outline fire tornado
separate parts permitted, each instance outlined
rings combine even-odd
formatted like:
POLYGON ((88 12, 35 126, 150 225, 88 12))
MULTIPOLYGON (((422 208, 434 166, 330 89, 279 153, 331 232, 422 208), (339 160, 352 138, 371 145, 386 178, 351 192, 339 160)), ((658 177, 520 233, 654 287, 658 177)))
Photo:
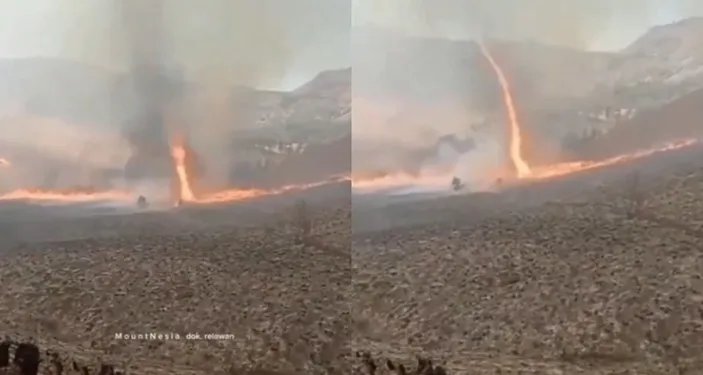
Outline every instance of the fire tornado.
MULTIPOLYGON (((185 96, 183 90, 183 77, 171 75, 166 60, 167 30, 162 22, 168 2, 163 0, 122 0, 114 2, 118 6, 129 54, 129 73, 118 82, 116 93, 132 96, 139 104, 134 111, 125 111, 129 114, 119 120, 124 135, 130 144, 132 155, 124 167, 124 177, 127 182, 150 181, 170 176, 172 182, 171 203, 198 203, 203 204, 229 202, 279 194, 323 185, 343 179, 338 178, 307 184, 284 186, 276 189, 234 188, 207 186, 207 180, 201 180, 200 168, 207 168, 200 161, 197 152, 188 141, 186 129, 190 126, 177 108, 185 96)), ((0 191, 0 201, 12 200, 74 202, 107 201, 129 201, 141 196, 138 191, 109 190, 105 191, 82 187, 67 189, 23 187, 7 192, 0 191)), ((11 167, 16 171, 32 165, 23 165, 22 160, 13 160, 14 165, 0 156, 0 167, 11 167)))
POLYGON ((177 181, 178 184, 177 189, 178 201, 189 202, 195 201, 196 198, 190 182, 191 177, 189 175, 187 165, 187 152, 184 146, 181 142, 174 142, 171 149, 171 153, 173 158, 177 181))
MULTIPOLYGON (((601 160, 586 160, 540 165, 530 165, 524 157, 522 151, 523 146, 522 129, 516 112, 510 84, 503 71, 485 44, 479 42, 478 45, 483 56, 489 63, 496 76, 501 88, 504 104, 509 122, 509 158, 515 169, 516 180, 537 180, 553 178, 627 162, 659 153, 666 152, 687 147, 698 143, 697 139, 680 139, 661 144, 601 160)), ((424 171, 419 175, 411 175, 402 172, 388 173, 375 176, 366 176, 360 175, 352 176, 352 186, 356 188, 387 188, 407 186, 419 182, 434 184, 442 184, 447 178, 446 171, 438 169, 424 171)))
POLYGON ((529 176, 532 172, 529 165, 522 155, 522 141, 521 126, 517 117, 510 86, 501 67, 497 64, 490 51, 483 43, 479 43, 480 48, 484 56, 491 66, 497 77, 503 94, 503 98, 509 119, 510 126, 509 130, 510 144, 510 158, 516 170, 518 178, 523 178, 529 176))
POLYGON ((495 73, 501 87, 504 101, 510 124, 510 150, 509 154, 511 161, 515 167, 518 179, 542 179, 555 177, 629 161, 661 152, 673 150, 693 145, 697 142, 692 139, 670 142, 660 146, 638 151, 632 153, 619 155, 608 159, 597 161, 583 161, 559 163, 532 168, 522 155, 523 140, 521 133, 522 129, 516 111, 510 85, 501 67, 496 61, 484 43, 478 43, 483 55, 490 64, 495 73))

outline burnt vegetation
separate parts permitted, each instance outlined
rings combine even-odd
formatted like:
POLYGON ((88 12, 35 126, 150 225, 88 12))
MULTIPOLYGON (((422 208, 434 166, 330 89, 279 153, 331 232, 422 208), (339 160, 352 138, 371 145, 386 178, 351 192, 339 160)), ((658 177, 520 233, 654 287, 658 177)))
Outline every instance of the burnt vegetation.
POLYGON ((368 352, 356 352, 356 358, 360 360, 360 364, 355 371, 355 375, 380 375, 384 374, 395 375, 446 375, 450 373, 442 366, 435 364, 432 359, 420 356, 416 357, 416 364, 413 366, 396 362, 390 359, 380 360, 368 352))
POLYGON ((43 352, 37 344, 26 342, 16 342, 12 340, 6 339, 0 343, 0 374, 17 375, 69 375, 73 374, 88 375, 125 375, 126 372, 118 370, 114 365, 105 363, 99 363, 96 365, 84 365, 69 356, 62 356, 58 352, 50 350, 44 350, 43 352))
POLYGON ((0 346, 0 374, 88 374, 92 375, 125 374, 214 374, 225 375, 330 373, 345 374, 352 354, 347 345, 350 337, 345 294, 349 285, 349 208, 347 198, 342 202, 322 205, 317 201, 291 200, 271 207, 271 212, 232 215, 183 207, 182 214, 141 213, 128 216, 89 217, 92 224, 116 228, 118 236, 98 237, 87 222, 68 219, 62 223, 78 230, 91 232, 74 239, 13 243, 0 276, 6 291, 3 295, 3 322, 17 322, 2 325, 0 332, 13 338, 0 346), (203 322, 217 332, 231 333, 235 338, 216 344, 186 340, 157 341, 115 340, 114 332, 142 332, 158 325, 178 326, 180 330, 195 331, 197 322, 203 322), (24 294, 25 288, 14 288, 44 277, 44 298, 24 294), (84 322, 80 315, 97 303, 113 315, 100 315, 98 321, 84 322), (192 211, 202 215, 206 225, 196 226, 185 220, 192 211), (100 254, 113 257, 119 265, 106 268, 100 254), (193 301, 194 308, 182 309, 184 298, 193 301), (49 264, 38 258, 39 254, 52 254, 49 264), (78 253, 85 263, 75 265, 78 253), (188 275, 205 275, 194 281, 188 275), (258 224, 254 226, 238 226, 245 222, 258 224), (167 248, 171 256, 159 256, 167 248), (257 310, 264 303, 267 311, 257 310), (18 262, 11 266, 10 256, 18 262), (68 276, 79 271, 80 277, 68 276), (125 273, 114 269, 135 271, 125 273), (141 264, 142 268, 126 265, 141 264))
MULTIPOLYGON (((142 374, 141 370, 127 371, 113 364, 96 361, 87 365, 69 355, 64 355, 52 350, 41 350, 37 344, 26 342, 17 342, 6 338, 0 344, 0 374, 7 375, 118 375, 142 374)), ((358 352, 354 355, 356 360, 352 370, 352 375, 445 375, 450 374, 446 369, 429 358, 418 356, 414 366, 407 363, 401 363, 388 359, 383 360, 373 356, 370 352, 358 352)), ((255 369, 243 369, 235 366, 231 366, 222 372, 222 375, 293 375, 287 372, 268 370, 259 368, 255 369)))

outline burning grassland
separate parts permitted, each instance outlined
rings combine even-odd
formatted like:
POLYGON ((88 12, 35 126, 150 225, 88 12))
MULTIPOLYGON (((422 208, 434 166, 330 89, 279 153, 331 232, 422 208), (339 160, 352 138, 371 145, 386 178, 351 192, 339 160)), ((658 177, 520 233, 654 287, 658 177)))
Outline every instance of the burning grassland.
MULTIPOLYGON (((233 202, 300 191, 324 185, 343 181, 349 178, 345 176, 333 176, 325 180, 311 183, 286 185, 273 188, 210 188, 200 169, 202 165, 195 150, 189 145, 185 136, 181 134, 177 134, 172 137, 169 145, 171 161, 171 192, 156 192, 158 197, 168 197, 172 205, 191 204, 209 204, 233 202)), ((40 188, 20 188, 0 194, 0 201, 60 202, 67 203, 112 201, 117 202, 123 202, 136 201, 137 197, 145 195, 134 189, 98 189, 90 187, 52 189, 40 188)))
POLYGON ((128 201, 132 199, 133 195, 126 191, 114 190, 97 191, 91 188, 76 188, 74 189, 46 190, 40 189, 18 189, 5 194, 0 194, 0 200, 13 201, 25 200, 32 201, 76 202, 107 201, 128 201))
MULTIPOLYGON (((673 139, 664 137, 650 147, 624 153, 601 160, 585 160, 534 165, 526 155, 526 131, 521 125, 510 84, 498 61, 494 57, 486 44, 478 43, 480 50, 496 77, 500 87, 507 121, 507 152, 505 165, 490 169, 472 164, 468 167, 472 171, 464 171, 461 165, 446 168, 429 167, 419 173, 411 174, 406 173, 358 174, 353 177, 353 184, 358 192, 383 190, 409 186, 440 187, 444 186, 444 190, 450 191, 450 180, 458 174, 470 174, 474 186, 468 186, 474 190, 483 190, 495 188, 495 181, 505 181, 513 183, 543 180, 627 162, 661 153, 691 146, 699 142, 695 138, 673 139)), ((534 145, 530 148, 539 147, 538 141, 533 141, 534 145)), ((469 152, 477 153, 477 149, 469 152)))
MULTIPOLYGON (((508 120, 507 167, 502 172, 508 183, 495 194, 479 193, 355 209, 353 257, 355 267, 353 313, 356 332, 352 346, 356 350, 370 350, 374 356, 402 359, 409 353, 419 353, 439 359, 451 373, 482 374, 511 373, 532 374, 566 373, 571 374, 692 373, 703 368, 700 358, 701 345, 700 306, 703 293, 699 280, 703 264, 698 255, 703 234, 703 173, 700 164, 702 150, 696 138, 684 137, 678 142, 661 136, 659 145, 603 159, 541 165, 530 163, 508 83, 485 45, 483 51, 499 79, 508 120)), ((353 181, 360 187, 416 186, 442 178, 430 175, 390 174, 353 181)), ((663 110, 655 116, 663 120, 676 119, 677 111, 663 110)), ((451 175, 445 175, 444 185, 449 191, 451 175)), ((666 127, 667 121, 661 121, 654 126, 666 127)))
MULTIPOLYGON (((183 61, 172 61, 174 42, 185 42, 171 34, 175 27, 187 27, 175 21, 174 7, 162 1, 116 3, 116 32, 123 32, 127 72, 119 75, 101 71, 99 82, 75 63, 61 62, 60 67, 71 66, 71 79, 56 81, 52 87, 70 86, 55 98, 53 90, 27 94, 41 99, 16 98, 20 110, 2 118, 6 129, 0 137, 1 157, 12 157, 12 169, 0 160, 0 200, 24 200, 32 202, 77 202, 115 200, 136 200, 141 196, 163 208, 183 203, 198 204, 229 202, 279 194, 325 184, 327 177, 347 172, 349 154, 337 145, 304 144, 310 154, 275 159, 250 152, 259 141, 251 141, 247 149, 236 144, 236 131, 256 125, 257 119, 271 120, 272 135, 265 131, 264 142, 280 143, 292 133, 300 132, 301 124, 316 123, 309 132, 316 133, 338 117, 349 111, 349 100, 339 102, 335 99, 349 89, 349 70, 322 74, 303 89, 293 92, 259 90, 254 71, 263 66, 248 61, 241 66, 247 74, 234 74, 224 83, 221 77, 243 61, 239 59, 223 66, 220 61, 201 72, 183 61), (243 165, 250 166, 252 160, 277 166, 266 170, 239 168, 243 165), (88 186, 92 189, 74 189, 74 186, 88 186), (87 91, 96 96, 86 99, 87 91), (88 86, 77 85, 88 81, 88 86)), ((258 32, 277 25, 245 22, 232 25, 255 29, 257 33, 238 34, 247 45, 258 32)), ((254 7, 247 22, 269 8, 254 7)), ((255 48, 254 54, 262 58, 271 57, 255 48)), ((204 57, 200 54, 189 53, 180 57, 204 57)), ((345 130, 335 122, 336 134, 345 130)), ((213 63, 223 56, 211 56, 213 63)), ((201 27, 187 32, 202 32, 201 27)))
POLYGON ((174 201, 180 204, 186 203, 193 204, 204 204, 225 203, 282 194, 295 191, 299 191, 346 180, 345 176, 331 177, 327 180, 305 184, 287 185, 271 189, 243 188, 221 189, 207 189, 205 184, 198 185, 197 176, 193 167, 195 157, 194 150, 187 146, 183 137, 176 137, 171 144, 171 153, 173 160, 175 192, 174 201))

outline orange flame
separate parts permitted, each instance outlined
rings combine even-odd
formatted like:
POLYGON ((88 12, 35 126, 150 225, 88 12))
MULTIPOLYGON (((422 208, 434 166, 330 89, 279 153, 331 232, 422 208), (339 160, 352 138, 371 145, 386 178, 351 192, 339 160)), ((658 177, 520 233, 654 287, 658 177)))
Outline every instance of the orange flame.
POLYGON ((233 189, 218 191, 205 195, 195 200, 196 203, 206 204, 230 202, 269 196, 279 195, 290 192, 299 191, 321 186, 332 183, 339 182, 348 181, 349 177, 337 177, 322 181, 305 184, 301 184, 287 185, 279 188, 267 190, 265 189, 233 189))
POLYGON ((85 189, 65 190, 22 189, 18 189, 5 194, 0 194, 0 200, 22 200, 45 201, 70 202, 112 201, 124 201, 132 199, 132 195, 127 192, 118 190, 98 191, 93 191, 85 189))
MULTIPOLYGON (((86 202, 105 201, 126 201, 132 199, 132 195, 128 192, 119 190, 111 190, 99 191, 88 188, 50 190, 35 188, 23 188, 10 191, 6 193, 0 193, 0 201, 16 201, 20 200, 41 201, 48 201, 70 203, 86 202)), ((9 167, 13 164, 8 160, 0 157, 0 167, 9 167)))
POLYGON ((483 44, 479 43, 482 53, 490 64, 496 75, 502 89, 504 102, 507 110, 510 124, 510 158, 516 169, 518 179, 525 177, 531 174, 531 169, 529 165, 522 155, 522 143, 521 126, 518 120, 513 100, 509 83, 504 74, 501 67, 497 63, 487 47, 483 44))
POLYGON ((177 202, 192 202, 196 200, 196 198, 191 185, 191 177, 189 174, 187 166, 187 160, 188 154, 182 137, 177 137, 171 145, 171 155, 173 159, 177 180, 177 202))
MULTIPOLYGON (((688 139, 683 141, 670 142, 658 147, 654 147, 597 161, 584 161, 566 162, 543 166, 535 166, 528 176, 524 176, 521 180, 537 180, 557 177, 631 161, 660 153, 688 147, 698 143, 697 139, 688 139)), ((447 175, 430 171, 421 175, 412 175, 405 173, 386 174, 382 176, 352 176, 352 188, 362 190, 374 190, 409 186, 421 182, 428 186, 447 187, 449 182, 447 175)), ((484 175, 487 180, 492 179, 484 175)))
POLYGON ((662 146, 646 149, 627 154, 620 155, 603 160, 597 161, 582 161, 559 163, 537 168, 526 178, 530 179, 542 179, 560 176, 572 173, 599 168, 615 164, 634 160, 646 157, 654 154, 679 149, 693 145, 697 143, 696 139, 685 140, 667 143, 662 146))
POLYGON ((348 179, 348 177, 333 177, 327 180, 313 183, 289 185, 273 189, 242 188, 221 190, 217 191, 195 193, 192 183, 194 180, 192 172, 189 169, 189 159, 194 155, 188 154, 192 151, 186 146, 185 138, 181 136, 174 138, 171 147, 171 152, 176 173, 177 185, 177 202, 200 204, 208 204, 238 201, 260 197, 278 195, 288 192, 303 190, 335 182, 340 182, 348 179))
MULTIPOLYGON (((516 170, 517 179, 533 180, 550 178, 598 168, 642 158, 658 153, 674 150, 697 144, 698 140, 690 139, 674 142, 670 142, 662 146, 654 147, 598 161, 581 161, 561 163, 543 166, 531 167, 522 155, 523 140, 521 134, 521 126, 517 116, 509 83, 502 70, 485 45, 479 43, 481 51, 492 67, 499 81, 503 94, 503 98, 510 124, 510 139, 509 156, 516 170)), ((400 173, 373 175, 352 175, 352 187, 357 188, 387 188, 411 185, 420 181, 434 185, 447 185, 446 175, 439 170, 432 170, 419 175, 411 175, 404 173, 400 173)))
MULTIPOLYGON (((336 176, 324 181, 306 184, 290 185, 274 189, 232 189, 209 192, 196 193, 193 185, 194 175, 190 169, 190 162, 194 156, 189 148, 184 137, 180 136, 173 138, 170 148, 175 173, 176 203, 192 203, 203 204, 220 203, 244 200, 259 197, 283 194, 287 192, 303 190, 330 183, 348 180, 347 176, 336 176)), ((98 190, 82 188, 78 189, 49 190, 39 189, 18 189, 4 194, 0 193, 0 201, 18 200, 63 202, 68 203, 106 201, 130 201, 137 195, 131 192, 115 190, 98 191, 98 190)), ((1 163, 6 159, 0 159, 1 163)))
POLYGON ((517 179, 544 179, 597 168, 645 157, 657 153, 672 150, 689 146, 697 142, 695 139, 673 142, 661 146, 622 155, 599 161, 580 161, 554 164, 532 169, 522 156, 522 148, 521 127, 514 107, 514 103, 509 83, 500 67, 492 56, 488 48, 484 44, 479 43, 482 52, 495 72, 503 92, 503 97, 510 123, 510 157, 517 171, 517 179))

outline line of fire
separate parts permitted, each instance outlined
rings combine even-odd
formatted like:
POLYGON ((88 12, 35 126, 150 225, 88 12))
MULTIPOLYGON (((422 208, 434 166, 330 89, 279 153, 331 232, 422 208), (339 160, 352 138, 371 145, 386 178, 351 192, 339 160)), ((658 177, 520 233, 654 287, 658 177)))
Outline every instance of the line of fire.
MULTIPOLYGON (((211 191, 199 186, 200 178, 207 167, 198 157, 198 152, 189 141, 188 128, 178 110, 183 90, 175 82, 179 81, 165 65, 162 48, 164 44, 161 20, 163 3, 159 0, 124 0, 123 12, 131 49, 131 69, 124 83, 127 89, 133 90, 140 104, 134 115, 123 124, 132 149, 132 155, 125 167, 125 177, 131 181, 154 178, 169 178, 171 182, 171 204, 177 206, 190 203, 212 203, 246 199, 318 186, 330 182, 326 180, 311 184, 286 186, 274 189, 230 189, 211 191)), ((501 67, 499 59, 494 57, 489 44, 480 41, 477 45, 500 87, 506 116, 507 140, 507 157, 512 167, 509 172, 502 171, 496 182, 502 184, 522 180, 538 180, 556 177, 623 162, 657 153, 692 145, 696 140, 686 140, 636 152, 617 156, 606 160, 559 163, 548 165, 533 165, 525 154, 525 130, 521 126, 509 80, 501 67)), ((0 199, 36 199, 78 201, 102 198, 119 199, 137 199, 139 206, 145 207, 149 204, 145 196, 134 197, 130 192, 108 191, 47 191, 39 189, 21 189, 0 196, 0 199)), ((351 180, 352 187, 356 189, 390 186, 416 181, 426 176, 412 176, 405 173, 382 173, 340 177, 335 179, 351 180)), ((446 176, 445 171, 437 170, 425 174, 440 176, 453 190, 462 190, 466 185, 455 176, 446 176)), ((0 158, 0 168, 12 168, 12 161, 0 158)))

